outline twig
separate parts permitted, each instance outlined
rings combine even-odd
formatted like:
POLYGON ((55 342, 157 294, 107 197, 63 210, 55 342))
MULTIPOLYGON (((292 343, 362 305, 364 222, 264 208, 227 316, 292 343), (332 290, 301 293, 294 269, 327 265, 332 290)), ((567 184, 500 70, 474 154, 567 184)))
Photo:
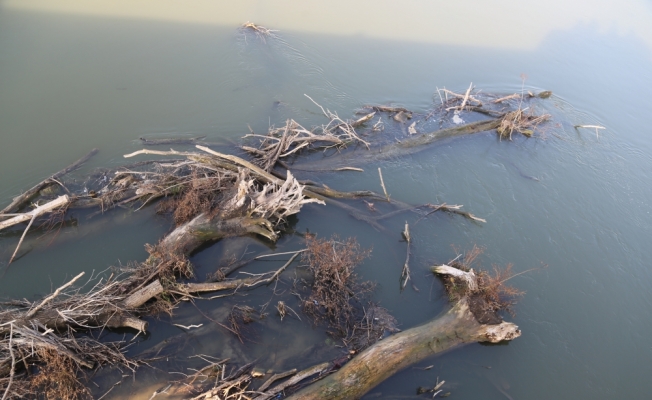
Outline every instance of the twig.
POLYGON ((13 261, 18 252, 23 241, 27 233, 30 228, 36 217, 35 213, 30 220, 30 221, 23 233, 13 254, 8 263, 7 266, 10 265, 13 261))
POLYGON ((341 168, 337 168, 333 171, 352 171, 363 172, 365 171, 361 168, 353 167, 339 167, 341 168))
POLYGON ((390 199, 385 186, 381 170, 380 166, 378 169, 380 180, 380 182, 386 198, 389 203, 390 201, 390 199))
POLYGON ((472 88, 472 81, 464 96, 464 98, 462 104, 461 104, 459 109, 460 111, 463 110, 466 104, 469 99, 470 92, 472 88))
POLYGON ((147 149, 142 149, 125 155, 122 157, 127 158, 142 154, 151 155, 182 155, 184 156, 197 155, 197 153, 187 152, 181 152, 170 149, 170 151, 162 151, 147 149))
POLYGON ((512 99, 521 97, 521 95, 517 93, 516 93, 496 99, 492 102, 495 104, 500 103, 504 101, 512 99))
POLYGON ((321 109, 325 117, 326 116, 327 118, 331 118, 331 115, 328 114, 325 109, 309 96, 306 94, 303 95, 308 98, 310 100, 321 109))
POLYGON ((599 136, 598 134, 600 129, 606 129, 605 127, 597 125, 576 125, 573 127, 578 128, 584 128, 595 129, 596 133, 596 136, 599 140, 599 136))
POLYGON ((410 250, 411 238, 407 221, 406 221, 404 230, 402 233, 407 243, 407 251, 406 260, 404 264, 401 276, 401 290, 402 292, 410 279, 409 259, 410 255, 410 250))
POLYGON ((39 305, 29 311, 26 315, 26 319, 33 317, 39 309, 41 309, 43 306, 56 297, 61 293, 61 291, 72 285, 75 281, 82 277, 86 273, 83 271, 75 277, 70 281, 56 290, 53 294, 44 299, 39 305))
POLYGON ((203 326, 203 324, 193 325, 186 326, 179 324, 173 324, 173 325, 184 329, 189 330, 193 328, 198 328, 202 326, 203 326))
POLYGON ((11 360, 11 367, 9 379, 6 389, 3 395, 2 400, 6 399, 12 385, 15 373, 15 356, 13 350, 13 345, 12 341, 13 337, 13 323, 10 324, 9 349, 11 360))

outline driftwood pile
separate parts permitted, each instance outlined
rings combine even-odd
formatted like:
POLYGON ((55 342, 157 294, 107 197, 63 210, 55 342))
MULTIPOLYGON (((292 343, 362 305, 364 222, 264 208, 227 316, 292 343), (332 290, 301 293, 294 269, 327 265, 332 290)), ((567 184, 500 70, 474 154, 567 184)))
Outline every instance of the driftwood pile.
MULTIPOLYGON (((362 163, 413 153, 440 139, 496 129, 501 137, 510 138, 516 132, 527 135, 548 117, 522 112, 520 105, 531 100, 523 97, 482 99, 468 90, 465 95, 454 94, 428 115, 418 115, 400 107, 371 106, 363 110, 363 116, 346 121, 319 105, 328 123, 309 129, 290 119, 282 128, 271 128, 266 135, 249 134, 242 149, 252 155, 250 160, 197 144, 187 151, 143 149, 124 156, 155 155, 168 158, 138 162, 109 172, 105 171, 86 181, 83 189, 61 179, 89 159, 97 150, 19 195, 0 214, 0 229, 9 229, 21 223, 28 223, 14 254, 33 223, 40 224, 56 215, 63 220, 71 209, 95 209, 95 216, 121 206, 136 209, 155 204, 159 213, 170 214, 175 227, 156 246, 148 246, 148 259, 90 279, 78 286, 82 273, 44 299, 36 301, 9 301, 0 305, 0 391, 3 399, 45 393, 48 398, 83 398, 91 395, 78 379, 82 371, 115 364, 134 370, 138 363, 123 356, 123 343, 101 343, 93 335, 103 329, 126 328, 145 333, 148 326, 140 317, 173 309, 180 300, 205 292, 248 289, 275 281, 300 254, 312 273, 312 292, 306 295, 303 310, 315 321, 325 321, 350 350, 355 357, 317 365, 299 373, 273 377, 254 391, 249 388, 255 374, 249 365, 232 374, 225 374, 226 361, 213 362, 187 383, 210 375, 212 387, 195 387, 206 391, 196 399, 250 398, 265 399, 279 395, 308 377, 323 376, 341 367, 341 371, 304 390, 297 398, 356 398, 410 362, 465 342, 509 340, 520 335, 515 325, 496 320, 487 325, 470 314, 470 303, 489 300, 484 312, 493 315, 505 305, 498 295, 491 304, 491 298, 471 295, 492 282, 481 275, 455 279, 447 284, 448 289, 466 285, 462 296, 451 296, 454 308, 429 324, 397 334, 374 344, 385 332, 395 332, 391 316, 381 307, 361 306, 364 299, 359 295, 372 287, 355 279, 354 267, 364 256, 351 241, 308 239, 308 250, 295 253, 281 269, 243 279, 224 279, 240 265, 219 272, 218 281, 183 282, 194 275, 189 256, 202 245, 232 236, 255 235, 274 242, 283 234, 286 219, 308 204, 343 208, 355 218, 383 231, 382 220, 409 211, 424 217, 435 211, 456 213, 481 223, 485 221, 461 210, 459 205, 410 205, 370 191, 342 192, 296 177, 309 171, 357 171, 362 163), (490 115, 474 122, 449 126, 426 133, 417 133, 437 111, 442 116, 463 112, 467 115, 490 115), (368 136, 393 125, 406 136, 387 144, 375 144, 368 136), (367 363, 378 364, 351 389, 341 377, 362 374, 359 366, 367 363), (389 203, 395 210, 380 215, 374 213, 372 201, 389 203), (438 339, 438 346, 421 346, 421 340, 438 339), (362 340, 354 332, 364 331, 371 340, 362 340), (289 379, 269 389, 273 382, 292 375, 289 379), (335 151, 337 156, 323 158, 320 154, 335 151), (387 360, 388 351, 401 359, 387 360)), ((408 244, 408 257, 401 273, 401 290, 409 279, 410 232, 407 224, 403 234, 408 244)), ((287 311, 284 304, 277 305, 280 314, 287 311)))

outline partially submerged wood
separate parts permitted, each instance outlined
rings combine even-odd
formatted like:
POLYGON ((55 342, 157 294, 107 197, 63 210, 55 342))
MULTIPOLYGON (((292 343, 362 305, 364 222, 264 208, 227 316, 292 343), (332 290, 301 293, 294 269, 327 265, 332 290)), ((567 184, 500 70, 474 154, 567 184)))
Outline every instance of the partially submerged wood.
POLYGON ((12 213, 18 210, 26 203, 35 196, 42 190, 51 185, 58 183, 58 179, 64 175, 78 168, 82 165, 98 152, 98 149, 92 149, 90 152, 80 159, 70 165, 47 178, 14 199, 10 204, 0 211, 0 218, 3 214, 12 213))
MULTIPOLYGON (((0 229, 29 220, 52 209, 73 203, 80 207, 97 207, 103 212, 115 206, 142 207, 162 197, 159 212, 174 212, 174 228, 155 246, 148 247, 151 256, 144 262, 131 265, 131 273, 119 282, 112 277, 83 294, 70 288, 70 282, 39 303, 20 301, 12 303, 13 308, 0 310, 0 343, 0 379, 9 375, 16 365, 14 349, 29 342, 29 337, 45 337, 36 346, 63 354, 78 367, 90 367, 105 360, 125 361, 114 354, 97 360, 69 345, 73 329, 90 331, 108 328, 131 328, 143 333, 148 325, 138 317, 157 310, 171 311, 181 298, 190 298, 201 292, 248 288, 273 282, 294 259, 297 253, 281 268, 266 274, 222 282, 177 283, 178 278, 191 278, 193 269, 188 256, 207 243, 231 236, 256 235, 273 242, 282 234, 285 220, 309 203, 328 204, 343 208, 355 218, 383 231, 380 221, 408 210, 417 212, 423 217, 440 210, 459 214, 479 222, 486 221, 454 206, 425 204, 429 211, 390 199, 378 168, 384 195, 366 191, 342 192, 307 181, 298 181, 291 172, 295 167, 281 160, 294 158, 309 150, 335 148, 340 151, 350 144, 359 143, 361 148, 343 152, 335 161, 341 166, 329 170, 361 170, 348 165, 415 153, 436 140, 495 129, 510 129, 526 134, 525 129, 546 120, 517 110, 520 115, 483 109, 468 89, 464 95, 455 96, 454 112, 478 111, 488 114, 493 118, 416 135, 416 123, 422 117, 403 108, 378 106, 358 120, 345 120, 316 103, 330 122, 317 128, 307 129, 290 119, 281 130, 269 131, 267 136, 250 135, 261 140, 259 148, 244 148, 254 156, 253 162, 235 155, 220 153, 199 144, 194 152, 141 150, 125 155, 175 155, 183 158, 160 164, 140 163, 148 166, 143 170, 122 169, 103 176, 90 191, 60 198, 25 214, 15 215, 0 223, 0 229), (374 148, 355 131, 379 113, 393 113, 382 116, 372 130, 384 119, 405 132, 406 119, 415 118, 404 140, 374 148), (361 197, 390 203, 386 206, 398 208, 380 215, 371 202, 361 209, 349 203, 361 197), (273 169, 278 165, 286 166, 285 175, 273 169)), ((466 287, 449 312, 428 324, 391 337, 374 345, 326 380, 305 390, 305 398, 356 398, 396 371, 427 356, 469 342, 510 340, 521 334, 515 325, 502 322, 490 326, 473 311, 484 298, 495 302, 484 309, 491 311, 500 303, 478 293, 484 283, 500 285, 502 279, 485 280, 486 276, 465 270, 450 271, 453 265, 437 269, 437 273, 447 273, 466 287)), ((383 335, 384 329, 370 328, 379 313, 368 308, 364 316, 366 322, 352 321, 352 304, 366 288, 348 284, 353 281, 352 263, 338 257, 346 252, 338 244, 324 244, 324 257, 343 268, 332 268, 332 276, 323 275, 321 292, 305 297, 304 310, 328 320, 332 329, 341 329, 344 345, 357 350, 365 348, 383 335), (346 336, 357 328, 369 333, 373 340, 359 341, 346 336)), ((410 234, 407 221, 403 234, 408 244, 406 259, 401 274, 401 290, 410 278, 410 234)), ((226 381, 222 390, 236 384, 246 393, 250 379, 243 376, 226 381)), ((21 207, 41 189, 37 188, 14 202, 10 207, 21 207)), ((269 398, 292 385, 285 382, 267 391, 261 398, 269 398)), ((308 259, 316 282, 322 268, 314 268, 316 258, 308 259)), ((89 346, 102 355, 100 343, 89 338, 89 346)), ((331 370, 331 366, 316 369, 321 373, 331 370)), ((68 169, 53 175, 54 180, 68 169)))
POLYGON ((497 325, 485 325, 478 323, 469 308, 467 301, 463 300, 456 304, 446 313, 426 324, 406 330, 386 338, 359 354, 335 373, 288 397, 287 400, 331 400, 358 399, 370 390, 397 372, 426 358, 467 343, 480 342, 495 343, 512 340, 520 336, 521 332, 514 323, 504 322, 497 325))
POLYGON ((44 214, 65 206, 70 203, 70 197, 67 195, 62 195, 55 199, 32 210, 28 212, 17 215, 9 219, 0 222, 0 230, 4 229, 17 224, 28 221, 36 217, 40 216, 44 214))

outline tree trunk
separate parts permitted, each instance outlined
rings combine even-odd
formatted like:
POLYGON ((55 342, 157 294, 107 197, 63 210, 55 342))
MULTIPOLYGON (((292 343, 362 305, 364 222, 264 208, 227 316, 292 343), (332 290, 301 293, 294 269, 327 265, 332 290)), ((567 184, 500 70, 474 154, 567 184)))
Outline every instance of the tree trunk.
POLYGON ((272 241, 276 241, 277 237, 270 222, 261 218, 237 217, 224 220, 219 215, 211 217, 204 212, 190 221, 178 227, 161 241, 159 247, 174 252, 179 252, 186 255, 191 253, 203 244, 207 242, 233 236, 242 236, 251 233, 258 234, 267 238, 272 241))
POLYGON ((466 298, 456 304, 451 310, 430 322, 386 338, 359 354, 338 371, 287 398, 288 400, 309 399, 329 400, 358 399, 374 387, 395 373, 432 355, 443 352, 465 343, 480 342, 496 343, 505 340, 511 340, 520 336, 521 332, 515 324, 506 322, 495 325, 485 325, 478 323, 470 310, 466 298))

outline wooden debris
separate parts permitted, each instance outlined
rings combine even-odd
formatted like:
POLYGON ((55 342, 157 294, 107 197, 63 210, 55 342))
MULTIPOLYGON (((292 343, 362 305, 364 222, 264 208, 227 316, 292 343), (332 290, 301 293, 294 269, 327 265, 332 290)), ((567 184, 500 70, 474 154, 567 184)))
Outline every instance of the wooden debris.
POLYGON ((378 169, 380 180, 381 185, 387 201, 389 202, 390 200, 390 198, 387 192, 384 182, 382 174, 381 169, 379 166, 378 169))
POLYGON ((406 221, 404 230, 402 234, 407 244, 407 253, 405 262, 402 270, 400 284, 400 288, 402 292, 406 288, 407 283, 410 279, 410 270, 409 266, 410 250, 411 238, 407 221, 406 221))

